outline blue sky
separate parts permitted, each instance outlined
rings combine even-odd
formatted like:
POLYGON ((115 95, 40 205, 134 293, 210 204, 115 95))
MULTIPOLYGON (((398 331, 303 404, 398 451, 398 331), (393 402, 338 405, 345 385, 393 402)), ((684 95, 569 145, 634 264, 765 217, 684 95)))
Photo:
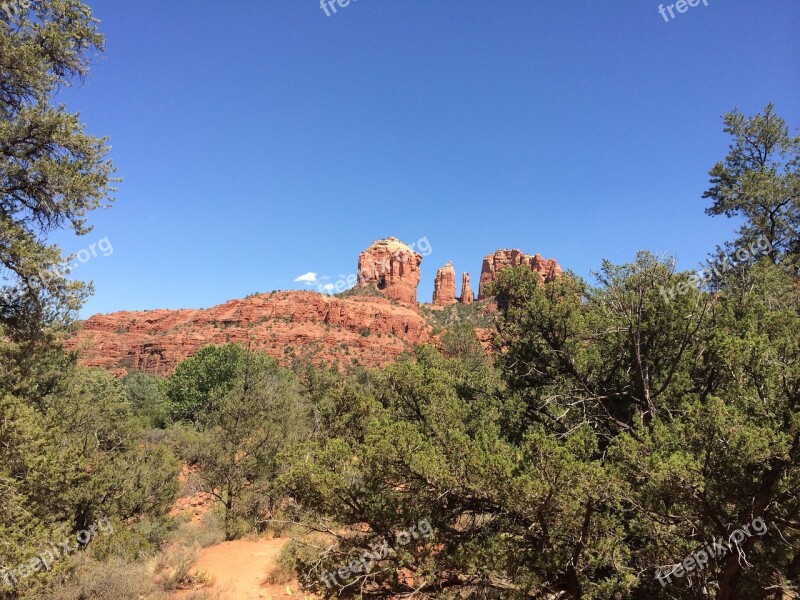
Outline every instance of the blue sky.
POLYGON ((125 309, 206 307, 255 292, 305 287, 293 279, 307 271, 336 278, 355 272, 358 253, 376 239, 392 235, 410 243, 426 237, 433 251, 423 261, 419 300, 430 301, 435 271, 450 259, 477 284, 482 257, 498 248, 517 248, 557 259, 562 266, 586 276, 605 258, 626 263, 642 248, 678 256, 679 267, 692 268, 717 244, 731 237, 735 223, 704 215, 708 170, 726 154, 727 142, 719 117, 734 106, 751 115, 771 101, 795 129, 800 125, 800 4, 795 0, 709 0, 665 23, 653 0, 468 2, 464 0, 357 0, 328 18, 315 0, 155 1, 90 0, 107 38, 107 50, 86 81, 62 94, 70 109, 79 111, 91 132, 110 137, 121 183, 114 208, 93 215, 94 231, 83 238, 56 236, 66 249, 76 251, 107 237, 114 252, 82 263, 73 275, 95 281, 96 291, 82 315, 125 309))

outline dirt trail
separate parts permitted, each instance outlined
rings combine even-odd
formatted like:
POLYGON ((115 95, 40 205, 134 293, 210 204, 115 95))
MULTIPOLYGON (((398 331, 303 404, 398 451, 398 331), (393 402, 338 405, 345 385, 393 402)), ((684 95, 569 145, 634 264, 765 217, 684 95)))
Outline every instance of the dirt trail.
MULTIPOLYGON (((266 583, 268 575, 275 566, 281 551, 288 542, 288 538, 264 538, 255 540, 246 539, 220 543, 203 550, 193 569, 195 572, 201 570, 210 575, 213 584, 203 589, 213 592, 222 592, 222 598, 227 600, 286 599, 304 599, 308 597, 299 592, 296 583, 278 585, 266 583)), ((181 592, 175 599, 185 598, 190 592, 181 592)))
MULTIPOLYGON (((216 544, 203 549, 191 570, 190 576, 202 572, 209 576, 210 583, 199 589, 209 592, 209 599, 217 600, 216 594, 220 593, 219 600, 264 600, 277 599, 309 600, 313 598, 300 592, 296 580, 286 584, 270 584, 267 577, 277 565, 279 557, 289 538, 265 537, 255 539, 244 539, 216 544)), ((175 517, 188 517, 188 522, 201 528, 204 516, 214 507, 212 495, 194 490, 176 501, 170 514, 175 517)), ((182 486, 191 488, 190 481, 197 470, 184 465, 180 478, 182 486)), ((173 600, 185 600, 198 590, 182 590, 174 593, 173 600)))

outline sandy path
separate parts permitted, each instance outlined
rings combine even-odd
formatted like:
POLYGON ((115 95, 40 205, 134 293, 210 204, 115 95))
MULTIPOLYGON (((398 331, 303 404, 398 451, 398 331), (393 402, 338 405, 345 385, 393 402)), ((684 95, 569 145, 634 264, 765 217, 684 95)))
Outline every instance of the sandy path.
MULTIPOLYGON (((313 597, 300 593, 296 580, 286 584, 271 584, 267 581, 270 573, 277 565, 279 556, 290 538, 263 537, 255 539, 244 539, 216 544, 203 549, 191 570, 191 574, 202 570, 210 576, 211 583, 203 589, 209 592, 212 599, 216 600, 216 594, 221 592, 221 600, 265 600, 276 599, 309 600, 313 597)), ((180 516, 189 517, 189 522, 200 527, 204 517, 213 507, 213 497, 209 494, 193 490, 176 502, 170 514, 176 517, 180 516)), ((184 465, 181 475, 181 484, 189 487, 191 477, 196 474, 196 470, 184 465)), ((192 594, 192 590, 181 590, 173 594, 174 600, 184 600, 192 594)))
MULTIPOLYGON (((205 589, 211 592, 221 591, 224 600, 288 599, 301 600, 308 598, 299 591, 296 583, 278 585, 266 583, 269 572, 276 564, 281 551, 288 542, 289 538, 263 538, 255 540, 247 539, 225 542, 206 548, 202 551, 193 571, 202 569, 211 576, 213 584, 205 589)), ((189 592, 182 592, 176 595, 176 599, 185 598, 189 592)))

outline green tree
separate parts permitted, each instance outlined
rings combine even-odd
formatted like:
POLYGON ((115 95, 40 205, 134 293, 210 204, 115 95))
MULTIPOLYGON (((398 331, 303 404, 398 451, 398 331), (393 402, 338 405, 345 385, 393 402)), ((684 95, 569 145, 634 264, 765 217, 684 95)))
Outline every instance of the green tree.
POLYGON ((208 346, 203 348, 194 355, 180 363, 167 383, 166 392, 170 405, 171 416, 173 420, 194 421, 202 411, 207 409, 213 397, 222 395, 233 386, 240 368, 248 354, 247 350, 241 345, 231 343, 221 346, 208 346))
POLYGON ((333 438, 339 436, 350 436, 363 439, 365 421, 369 418, 374 407, 372 399, 372 378, 359 368, 346 374, 333 367, 323 364, 318 366, 308 365, 301 378, 302 391, 310 402, 312 413, 312 435, 317 438, 333 438))
POLYGON ((226 538, 232 539, 260 526, 276 506, 279 499, 273 481, 279 471, 278 454, 282 449, 305 436, 309 429, 309 416, 307 408, 297 388, 293 375, 265 354, 245 351, 240 357, 234 378, 229 386, 216 388, 211 394, 210 400, 196 416, 198 434, 190 438, 194 443, 192 453, 199 467, 205 491, 213 495, 224 506, 226 538))
POLYGON ((487 361, 487 357, 486 353, 478 338, 475 327, 468 323, 460 323, 447 329, 442 336, 441 343, 442 352, 447 356, 460 358, 465 363, 479 370, 484 366, 487 361))
POLYGON ((717 163, 710 172, 712 185, 702 196, 711 200, 711 206, 706 209, 707 214, 714 216, 742 217, 745 221, 739 230, 739 238, 730 246, 728 254, 734 254, 737 249, 747 250, 758 247, 758 238, 763 235, 770 243, 769 258, 776 264, 786 258, 795 270, 800 266, 796 258, 800 255, 800 136, 792 136, 785 120, 776 114, 772 104, 768 104, 762 113, 751 117, 746 117, 736 110, 724 115, 724 131, 733 138, 725 160, 717 163))
MULTIPOLYGON (((504 396, 488 372, 466 367, 460 359, 442 357, 431 347, 419 348, 413 361, 406 361, 372 374, 370 386, 359 386, 363 399, 348 406, 359 425, 348 431, 337 426, 344 420, 340 413, 333 435, 320 435, 292 448, 286 458, 289 468, 282 479, 300 505, 300 518, 310 527, 330 534, 333 544, 318 556, 298 556, 302 579, 311 589, 329 596, 415 594, 425 597, 476 597, 501 594, 513 598, 548 588, 533 564, 567 586, 571 574, 554 566, 554 555, 561 554, 566 565, 575 545, 587 537, 583 531, 585 508, 580 490, 598 490, 601 497, 614 494, 591 459, 591 443, 586 431, 575 432, 566 440, 547 439, 541 431, 529 431, 520 442, 521 404, 504 396), (373 568, 332 583, 326 575, 368 553, 385 540, 394 551, 373 558, 373 568), (433 527, 433 536, 398 544, 398 535, 425 520, 433 527), (547 547, 532 531, 540 531, 534 523, 541 522, 545 530, 563 515, 564 524, 547 547), (350 527, 348 535, 338 535, 343 527, 350 527)), ((614 531, 598 532, 605 539, 614 531)))
MULTIPOLYGON (((495 290, 502 296, 499 358, 510 386, 524 398, 528 417, 556 438, 590 425, 597 448, 590 455, 618 494, 618 505, 592 502, 593 511, 586 514, 587 532, 594 532, 597 522, 611 524, 620 532, 618 557, 627 556, 629 561, 606 565, 607 574, 620 581, 625 572, 642 574, 626 587, 632 597, 725 599, 765 597, 767 588, 789 592, 793 580, 797 586, 796 519, 798 507, 798 391, 800 387, 797 282, 771 263, 751 265, 745 277, 730 278, 714 299, 688 284, 690 273, 672 273, 672 262, 660 262, 643 253, 632 265, 604 265, 595 289, 569 277, 543 287, 524 269, 502 272, 495 290), (721 538, 728 542, 734 531, 761 518, 772 527, 767 535, 750 537, 728 556, 712 557, 709 565, 662 585, 655 575, 668 572, 705 544, 721 538), (671 297, 660 290, 681 286, 685 293, 671 297)), ((571 597, 595 597, 602 581, 578 568, 578 586, 570 591, 571 597)), ((567 524, 553 523, 554 532, 567 524)), ((589 543, 580 552, 592 552, 589 543)))
POLYGON ((141 371, 135 371, 128 374, 122 381, 128 400, 137 416, 140 416, 148 427, 164 427, 168 424, 170 408, 168 404, 166 393, 166 381, 160 378, 141 371))
MULTIPOLYGON (((62 374, 61 387, 33 404, 6 393, 0 402, 0 483, 4 489, 4 509, 0 511, 0 531, 6 532, 5 545, 0 544, 0 571, 28 562, 47 544, 84 529, 104 516, 117 522, 159 518, 166 514, 177 492, 179 465, 168 446, 146 442, 139 420, 134 417, 121 384, 105 371, 73 367, 62 374)), ((49 597, 48 586, 55 585, 60 570, 69 568, 70 561, 66 560, 54 571, 28 578, 15 590, 17 595, 39 590, 40 597, 49 597)), ((0 599, 6 593, 15 598, 14 592, 0 589, 0 599)))
POLYGON ((539 286, 538 275, 525 268, 503 271, 493 289, 502 300, 498 344, 499 363, 511 387, 525 397, 529 418, 546 424, 554 432, 567 431, 578 423, 589 422, 605 440, 632 428, 634 416, 648 420, 660 412, 668 410, 682 390, 673 388, 692 356, 709 317, 710 299, 689 283, 690 274, 676 274, 671 263, 659 261, 645 251, 632 265, 616 266, 605 261, 598 276, 599 286, 592 289, 582 280, 569 274, 547 286, 539 286), (679 289, 686 292, 671 297, 662 293, 664 289, 679 289))
MULTIPOLYGON (((32 509, 32 501, 28 498, 24 478, 30 457, 36 453, 36 444, 45 437, 40 416, 22 401, 7 394, 0 397, 0 493, 2 497, 0 504, 0 599, 13 598, 11 588, 4 584, 4 575, 31 558, 32 553, 47 542, 52 530, 42 518, 42 513, 32 509)), ((30 582, 25 582, 19 586, 22 591, 30 589, 30 582)))
POLYGON ((96 519, 104 516, 125 519, 143 515, 158 516, 167 511, 177 491, 178 462, 166 445, 146 443, 139 420, 135 419, 121 383, 103 370, 78 369, 71 375, 65 392, 42 399, 42 411, 46 442, 40 445, 26 476, 26 485, 36 499, 40 511, 51 519, 70 522, 75 532, 84 529, 96 519))
POLYGON ((114 168, 107 159, 107 140, 89 135, 77 115, 55 101, 57 90, 87 76, 94 53, 103 49, 104 40, 88 6, 79 0, 38 0, 16 15, 0 10, 0 183, 0 265, 4 274, 0 299, 0 321, 5 337, 26 338, 38 334, 43 326, 68 320, 75 314, 89 290, 88 286, 66 280, 60 266, 66 262, 59 247, 46 241, 46 236, 54 230, 66 228, 81 236, 91 231, 85 220, 89 211, 108 204, 114 168))

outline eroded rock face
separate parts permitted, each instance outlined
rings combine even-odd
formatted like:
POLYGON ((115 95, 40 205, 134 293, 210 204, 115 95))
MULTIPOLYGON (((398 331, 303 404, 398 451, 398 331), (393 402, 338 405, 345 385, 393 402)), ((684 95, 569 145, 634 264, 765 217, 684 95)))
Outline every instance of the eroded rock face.
POLYGON ((461 295, 459 301, 464 304, 472 304, 474 301, 474 294, 471 286, 469 273, 465 272, 462 275, 462 282, 461 295))
POLYGON ((485 299, 484 289, 487 284, 496 280, 497 274, 503 269, 521 265, 528 266, 533 270, 541 274, 541 283, 550 282, 563 273, 555 259, 544 259, 540 254, 528 255, 517 249, 509 250, 503 249, 486 256, 483 261, 479 285, 479 299, 485 299))
POLYGON ((407 347, 431 341, 431 327, 414 308, 394 305, 386 298, 355 297, 339 299, 313 292, 296 291, 265 294, 228 302, 210 309, 159 310, 136 312, 121 312, 90 317, 75 335, 66 342, 68 349, 81 348, 81 362, 87 366, 107 368, 122 376, 131 368, 165 376, 171 374, 177 364, 208 345, 235 342, 263 351, 289 366, 296 357, 316 363, 324 361, 341 365, 358 363, 367 367, 380 367, 394 362, 407 347))
POLYGON ((453 267, 452 262, 448 262, 446 265, 438 270, 434 281, 433 304, 437 306, 447 306, 456 302, 456 294, 455 271, 453 267))
MULTIPOLYGON (((381 367, 396 361, 411 346, 434 341, 431 325, 417 311, 417 294, 422 256, 396 238, 388 238, 375 242, 358 257, 358 286, 376 286, 385 297, 354 296, 339 298, 313 292, 293 291, 256 295, 207 309, 161 310, 93 315, 65 344, 68 349, 81 349, 81 363, 89 366, 106 368, 122 376, 130 370, 140 370, 164 376, 170 375, 177 365, 207 345, 235 342, 263 351, 290 367, 295 360, 381 367)), ((484 286, 495 279, 502 269, 525 264, 540 273, 544 282, 551 281, 563 272, 556 261, 524 254, 518 250, 500 250, 484 258, 479 287, 480 300, 484 298, 484 286)), ((456 303, 455 271, 451 262, 436 274, 433 303, 440 307, 456 303)), ((463 273, 460 303, 469 304, 475 301, 468 273, 463 273)), ((488 337, 480 340, 488 348, 488 337)), ((491 311, 494 305, 490 302, 485 311, 491 311)))
POLYGON ((386 297, 408 305, 417 306, 417 290, 420 278, 420 264, 423 257, 408 246, 396 238, 390 237, 375 242, 366 250, 361 253, 358 260, 358 286, 375 285, 386 297))

